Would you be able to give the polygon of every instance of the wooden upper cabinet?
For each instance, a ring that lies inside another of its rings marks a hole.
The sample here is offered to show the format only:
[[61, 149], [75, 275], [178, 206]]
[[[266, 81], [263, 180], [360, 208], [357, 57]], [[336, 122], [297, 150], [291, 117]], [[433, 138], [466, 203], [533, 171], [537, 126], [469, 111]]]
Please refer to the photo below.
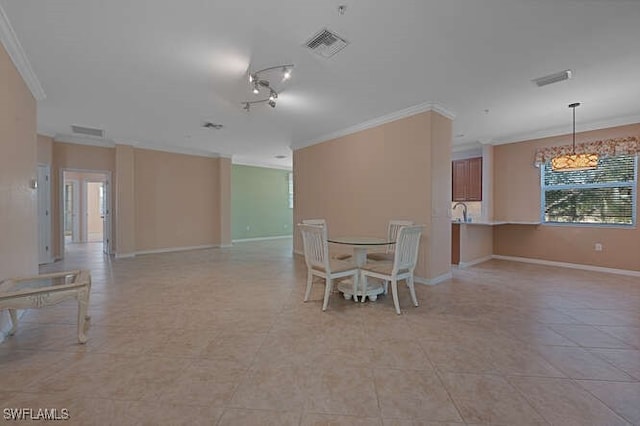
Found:
[[452, 201], [482, 201], [482, 157], [452, 161]]

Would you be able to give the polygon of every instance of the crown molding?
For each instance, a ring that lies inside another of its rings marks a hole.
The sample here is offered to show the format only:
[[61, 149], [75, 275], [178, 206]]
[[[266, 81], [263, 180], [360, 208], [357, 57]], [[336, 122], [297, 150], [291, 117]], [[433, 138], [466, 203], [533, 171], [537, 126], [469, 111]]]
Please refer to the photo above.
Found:
[[112, 139], [93, 138], [86, 136], [81, 136], [65, 134], [56, 133], [53, 137], [53, 141], [56, 142], [68, 143], [82, 145], [110, 148], [115, 148], [115, 143]]
[[308, 141], [296, 144], [292, 144], [291, 148], [294, 150], [299, 149], [348, 135], [394, 121], [428, 111], [436, 112], [451, 120], [455, 118], [456, 114], [447, 108], [437, 103], [422, 103], [372, 119], [350, 127], [318, 137]]
[[483, 145], [479, 142], [469, 142], [471, 143], [459, 144], [453, 144], [452, 147], [452, 152], [461, 152], [471, 150], [481, 150]]
[[212, 158], [218, 158], [222, 157], [219, 153], [207, 151], [203, 149], [185, 147], [161, 145], [156, 145], [148, 143], [140, 142], [131, 142], [119, 141], [118, 144], [123, 144], [130, 145], [137, 149], [143, 149], [171, 153], [194, 156]]
[[[498, 145], [522, 142], [538, 139], [571, 134], [571, 132], [567, 130], [567, 126], [563, 126], [562, 128], [554, 128], [537, 131], [504, 138], [498, 138], [490, 142], [493, 145]], [[590, 131], [635, 124], [640, 123], [640, 115], [629, 115], [631, 116], [617, 117], [584, 123], [579, 123], [579, 128], [576, 133], [577, 134]]]
[[287, 166], [275, 164], [270, 163], [266, 161], [253, 160], [244, 158], [232, 158], [232, 165], [239, 165], [255, 167], [274, 169], [289, 171], [292, 171], [292, 166]]
[[45, 100], [46, 96], [41, 84], [32, 68], [30, 63], [14, 31], [6, 14], [0, 4], [0, 40], [8, 54], [36, 101], [40, 101]]
[[142, 149], [195, 156], [213, 158], [230, 158], [230, 156], [224, 157], [217, 153], [204, 150], [184, 147], [168, 146], [159, 146], [151, 144], [128, 140], [118, 140], [94, 138], [74, 135], [62, 134], [57, 134], [53, 137], [54, 142], [59, 142], [107, 148], [115, 148], [116, 145], [123, 145], [130, 146], [137, 149]]

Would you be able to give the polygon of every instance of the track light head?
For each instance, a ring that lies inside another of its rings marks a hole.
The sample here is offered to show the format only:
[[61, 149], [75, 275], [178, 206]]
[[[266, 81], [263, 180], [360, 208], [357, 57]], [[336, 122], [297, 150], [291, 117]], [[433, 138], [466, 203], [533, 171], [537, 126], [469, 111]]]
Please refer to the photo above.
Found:
[[[259, 99], [255, 98], [241, 103], [245, 111], [249, 111], [251, 104], [266, 103], [271, 107], [275, 108], [279, 93], [273, 89], [270, 81], [271, 77], [275, 77], [278, 72], [282, 72], [282, 81], [288, 80], [291, 76], [294, 64], [282, 64], [258, 70], [248, 74], [250, 84], [254, 95], [258, 95], [262, 94]], [[268, 97], [265, 97], [265, 92], [268, 92]]]

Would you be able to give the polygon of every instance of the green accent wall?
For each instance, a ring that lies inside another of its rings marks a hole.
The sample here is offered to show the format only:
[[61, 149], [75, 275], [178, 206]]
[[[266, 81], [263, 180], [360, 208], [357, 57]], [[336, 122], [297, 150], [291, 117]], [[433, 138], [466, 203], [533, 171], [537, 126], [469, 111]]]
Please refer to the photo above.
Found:
[[292, 235], [293, 208], [289, 208], [288, 176], [290, 172], [285, 170], [239, 165], [232, 165], [231, 194], [231, 223], [233, 240], [255, 238]]

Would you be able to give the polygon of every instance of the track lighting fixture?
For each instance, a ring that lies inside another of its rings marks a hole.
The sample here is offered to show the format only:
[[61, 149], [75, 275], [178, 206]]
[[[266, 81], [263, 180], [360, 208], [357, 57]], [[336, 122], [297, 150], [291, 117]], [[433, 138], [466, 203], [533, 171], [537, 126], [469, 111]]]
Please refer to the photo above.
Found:
[[266, 88], [269, 92], [269, 96], [268, 98], [251, 101], [242, 101], [244, 111], [250, 111], [251, 104], [262, 103], [266, 103], [274, 109], [276, 106], [276, 100], [280, 94], [272, 87], [269, 79], [266, 78], [276, 70], [280, 70], [282, 74], [282, 81], [285, 81], [291, 78], [292, 69], [295, 65], [291, 64], [286, 64], [262, 69], [249, 74], [249, 82], [252, 86], [252, 90], [253, 94], [260, 94], [262, 88]]

